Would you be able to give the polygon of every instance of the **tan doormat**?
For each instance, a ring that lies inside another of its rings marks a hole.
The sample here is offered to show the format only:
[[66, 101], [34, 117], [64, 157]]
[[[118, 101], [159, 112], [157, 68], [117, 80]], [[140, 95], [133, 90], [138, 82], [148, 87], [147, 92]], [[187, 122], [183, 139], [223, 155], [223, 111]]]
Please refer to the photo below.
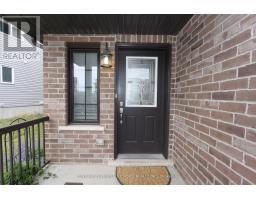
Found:
[[160, 166], [135, 166], [137, 167], [131, 166], [126, 166], [122, 167], [117, 167], [116, 170], [116, 176], [121, 185], [166, 185], [170, 184], [171, 178], [170, 174], [167, 168], [168, 167]]

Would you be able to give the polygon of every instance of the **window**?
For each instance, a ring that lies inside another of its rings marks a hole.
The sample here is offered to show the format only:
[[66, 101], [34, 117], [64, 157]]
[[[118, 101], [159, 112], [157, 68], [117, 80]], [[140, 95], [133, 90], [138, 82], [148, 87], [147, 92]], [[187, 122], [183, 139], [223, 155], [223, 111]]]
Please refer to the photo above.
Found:
[[99, 49], [70, 49], [70, 81], [70, 123], [99, 123], [99, 83], [98, 79], [99, 75]]
[[0, 31], [4, 33], [9, 34], [10, 30], [9, 29], [9, 24], [4, 22], [0, 19]]
[[14, 69], [9, 67], [3, 66], [1, 68], [1, 83], [5, 83], [14, 84]]

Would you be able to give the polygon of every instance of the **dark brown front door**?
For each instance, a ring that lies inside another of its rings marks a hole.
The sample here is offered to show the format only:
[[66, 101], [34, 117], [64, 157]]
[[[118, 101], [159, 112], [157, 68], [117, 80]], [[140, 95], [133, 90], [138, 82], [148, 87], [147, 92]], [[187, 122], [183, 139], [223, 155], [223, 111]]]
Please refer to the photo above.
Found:
[[134, 47], [128, 47], [119, 48], [117, 54], [117, 83], [116, 118], [118, 153], [165, 153], [166, 143], [165, 133], [166, 129], [166, 119], [168, 90], [167, 59], [167, 52], [165, 48], [156, 48], [144, 46]]

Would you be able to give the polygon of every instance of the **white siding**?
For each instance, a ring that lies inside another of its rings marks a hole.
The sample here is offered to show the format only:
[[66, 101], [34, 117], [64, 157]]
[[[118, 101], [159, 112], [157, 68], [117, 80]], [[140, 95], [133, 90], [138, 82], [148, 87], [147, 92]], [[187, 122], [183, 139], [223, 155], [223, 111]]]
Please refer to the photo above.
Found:
[[[0, 107], [28, 106], [29, 105], [37, 105], [42, 102], [43, 98], [43, 52], [41, 48], [37, 48], [38, 55], [38, 59], [32, 59], [25, 63], [23, 59], [4, 59], [3, 56], [4, 55], [3, 48], [3, 39], [4, 33], [0, 32], [0, 64], [5, 66], [14, 68], [14, 84], [6, 84], [0, 83]], [[9, 40], [14, 41], [17, 39], [14, 37], [9, 35]], [[11, 52], [16, 53], [18, 55], [25, 52]]]

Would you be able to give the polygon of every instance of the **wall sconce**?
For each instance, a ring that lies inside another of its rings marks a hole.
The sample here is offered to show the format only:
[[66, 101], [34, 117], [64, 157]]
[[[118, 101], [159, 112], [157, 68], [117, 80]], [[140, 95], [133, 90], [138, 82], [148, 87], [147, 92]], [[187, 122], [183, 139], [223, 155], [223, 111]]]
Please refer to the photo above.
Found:
[[106, 43], [105, 49], [104, 49], [102, 54], [101, 55], [101, 67], [108, 68], [112, 67], [112, 55], [109, 49], [108, 48], [108, 43]]

